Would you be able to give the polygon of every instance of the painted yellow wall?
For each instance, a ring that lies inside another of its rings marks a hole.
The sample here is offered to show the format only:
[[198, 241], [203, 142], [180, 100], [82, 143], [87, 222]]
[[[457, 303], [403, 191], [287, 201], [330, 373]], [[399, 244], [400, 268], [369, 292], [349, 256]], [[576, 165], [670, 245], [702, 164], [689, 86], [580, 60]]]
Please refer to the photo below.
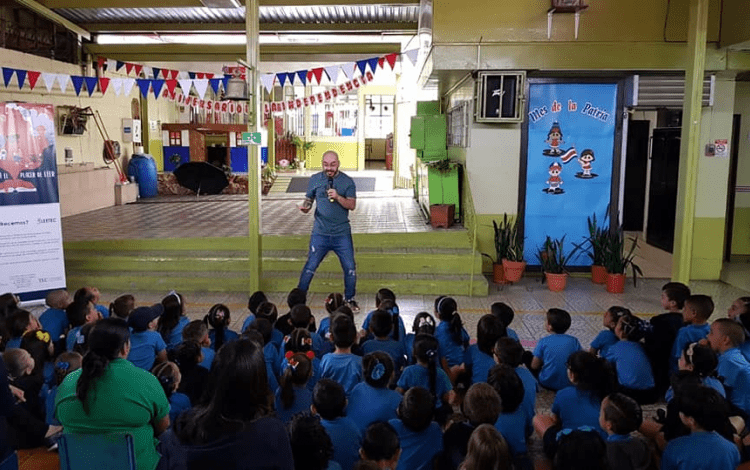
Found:
[[358, 150], [359, 146], [356, 137], [313, 137], [313, 148], [307, 151], [306, 168], [315, 170], [322, 169], [322, 159], [323, 153], [329, 150], [333, 150], [337, 152], [339, 156], [340, 166], [341, 170], [356, 170], [358, 167], [357, 158], [358, 160]]

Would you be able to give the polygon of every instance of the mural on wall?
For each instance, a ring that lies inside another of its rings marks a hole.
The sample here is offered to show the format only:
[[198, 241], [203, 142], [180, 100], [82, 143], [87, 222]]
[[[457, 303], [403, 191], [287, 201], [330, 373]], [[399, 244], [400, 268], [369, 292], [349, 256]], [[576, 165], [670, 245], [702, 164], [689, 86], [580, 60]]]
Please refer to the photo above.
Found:
[[[599, 220], [604, 220], [610, 204], [616, 127], [617, 83], [530, 83], [529, 88], [526, 169], [526, 197], [524, 203], [525, 259], [534, 264], [536, 251], [542, 246], [547, 235], [553, 238], [566, 237], [566, 251], [574, 248], [573, 243], [581, 243], [587, 235], [586, 219], [595, 213]], [[590, 264], [589, 257], [582, 255], [570, 263], [574, 266]]]

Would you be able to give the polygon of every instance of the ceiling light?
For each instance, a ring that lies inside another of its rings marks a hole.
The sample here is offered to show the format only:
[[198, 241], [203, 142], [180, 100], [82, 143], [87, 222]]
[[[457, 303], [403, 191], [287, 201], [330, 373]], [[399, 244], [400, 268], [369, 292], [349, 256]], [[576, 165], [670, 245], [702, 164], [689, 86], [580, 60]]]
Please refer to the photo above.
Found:
[[240, 4], [235, 0], [200, 0], [203, 5], [208, 8], [226, 8], [231, 9], [240, 8]]

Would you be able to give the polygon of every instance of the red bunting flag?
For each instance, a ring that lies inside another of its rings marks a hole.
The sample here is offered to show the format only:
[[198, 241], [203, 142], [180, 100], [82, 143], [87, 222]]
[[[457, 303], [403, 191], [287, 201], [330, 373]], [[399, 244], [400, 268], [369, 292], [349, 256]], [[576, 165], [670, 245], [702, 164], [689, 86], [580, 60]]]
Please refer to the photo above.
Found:
[[395, 63], [398, 55], [397, 53], [393, 53], [385, 55], [385, 59], [391, 67], [392, 69], [395, 67]]
[[165, 81], [165, 84], [170, 94], [174, 94], [174, 90], [177, 84], [177, 80], [171, 79]]
[[99, 87], [103, 95], [104, 94], [105, 94], [107, 89], [110, 82], [110, 78], [100, 77], [99, 80]]
[[173, 80], [176, 80], [179, 74], [179, 71], [177, 70], [170, 70], [170, 76], [169, 78]]
[[307, 72], [306, 79], [307, 83], [310, 83], [312, 81], [313, 75], [312, 70], [311, 70]]
[[196, 78], [199, 79], [203, 79], [205, 74], [200, 72], [197, 72], [196, 74]]
[[134, 65], [133, 63], [126, 63], [126, 74], [129, 75], [133, 69]]
[[213, 79], [214, 78], [214, 74], [212, 73], [205, 73], [205, 78], [209, 79]]
[[378, 64], [382, 70], [383, 67], [384, 69], [384, 63], [385, 57], [380, 57], [378, 60]]
[[311, 71], [317, 82], [320, 84], [324, 70], [324, 69], [325, 68], [321, 67], [320, 68], [316, 68]]
[[142, 65], [138, 64], [134, 64], [134, 67], [136, 76], [140, 76], [142, 69]]
[[28, 71], [27, 76], [30, 86], [31, 90], [33, 90], [36, 84], [39, 77], [40, 77], [41, 73], [36, 71]]

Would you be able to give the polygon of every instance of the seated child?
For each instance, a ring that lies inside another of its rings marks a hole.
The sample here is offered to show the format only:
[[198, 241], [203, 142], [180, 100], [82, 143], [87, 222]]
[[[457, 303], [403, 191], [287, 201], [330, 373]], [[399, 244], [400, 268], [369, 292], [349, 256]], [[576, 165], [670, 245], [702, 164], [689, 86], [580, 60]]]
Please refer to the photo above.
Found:
[[289, 323], [289, 328], [283, 328], [287, 332], [283, 334], [276, 325], [278, 324], [278, 313], [276, 305], [270, 302], [263, 302], [258, 307], [256, 313], [256, 319], [264, 319], [270, 323], [272, 327], [272, 331], [270, 341], [280, 352], [284, 338], [284, 336], [289, 334], [293, 329]]
[[750, 327], [750, 312], [744, 312], [735, 318], [735, 320], [742, 325], [745, 333], [745, 340], [739, 347], [744, 357], [750, 361], [750, 331], [748, 330]]
[[670, 371], [674, 373], [677, 369], [677, 363], [684, 349], [688, 344], [700, 341], [706, 337], [710, 329], [707, 321], [713, 312], [714, 308], [714, 303], [710, 296], [704, 295], [692, 295], [685, 300], [683, 311], [682, 311], [684, 326], [679, 329], [673, 345], [670, 366]]
[[520, 343], [520, 339], [515, 331], [509, 327], [514, 318], [514, 311], [510, 306], [503, 302], [496, 302], [491, 305], [491, 314], [499, 319], [506, 329], [507, 336], [514, 339]]
[[387, 421], [396, 417], [396, 410], [401, 400], [401, 395], [388, 387], [390, 382], [394, 375], [394, 368], [392, 359], [387, 353], [379, 351], [366, 354], [362, 359], [364, 381], [356, 385], [350, 395], [346, 413], [359, 427], [363, 433], [369, 424], [376, 421]]
[[203, 360], [199, 365], [209, 370], [215, 356], [215, 351], [209, 347], [211, 343], [207, 325], [202, 320], [192, 320], [182, 330], [182, 337], [183, 341], [193, 341], [200, 344], [203, 356]]
[[[310, 326], [315, 324], [315, 320], [309, 307], [301, 304], [295, 306], [290, 310], [288, 320], [293, 327], [294, 328], [302, 328], [310, 331]], [[322, 357], [325, 352], [330, 352], [328, 349], [324, 351], [327, 341], [323, 340], [318, 334], [311, 335], [313, 343], [313, 351], [317, 357]]]
[[427, 389], [433, 396], [433, 402], [437, 411], [443, 408], [449, 408], [450, 394], [452, 388], [450, 380], [444, 370], [438, 366], [438, 342], [434, 336], [423, 334], [418, 334], [414, 341], [413, 355], [416, 360], [416, 364], [406, 367], [397, 383], [397, 391], [402, 394], [412, 388], [417, 386]]
[[488, 383], [497, 391], [502, 403], [502, 410], [494, 425], [505, 439], [518, 468], [528, 468], [531, 463], [527, 455], [526, 434], [526, 427], [527, 419], [526, 412], [521, 406], [524, 395], [524, 389], [522, 381], [513, 368], [508, 365], [496, 365], [489, 370]]
[[166, 344], [160, 334], [156, 332], [157, 325], [159, 316], [163, 313], [163, 308], [162, 304], [156, 304], [150, 307], [139, 307], [133, 310], [128, 319], [128, 325], [132, 330], [130, 340], [130, 349], [127, 359], [136, 366], [145, 370], [150, 371], [155, 363], [165, 362], [167, 359]]
[[399, 314], [399, 310], [396, 301], [395, 293], [388, 288], [382, 288], [376, 293], [375, 302], [375, 306], [376, 310], [369, 312], [362, 324], [361, 335], [365, 335], [369, 338], [369, 330], [372, 314], [377, 310], [383, 310], [389, 313], [393, 318], [392, 322], [394, 326], [389, 337], [397, 341], [403, 341], [406, 335], [404, 323]]
[[20, 347], [28, 351], [31, 355], [35, 362], [35, 367], [30, 375], [42, 385], [43, 395], [53, 385], [55, 380], [53, 363], [55, 350], [51, 335], [44, 330], [34, 330], [25, 333], [22, 338]]
[[55, 383], [47, 392], [45, 399], [46, 417], [46, 421], [48, 425], [60, 425], [56, 418], [54, 413], [55, 409], [55, 400], [58, 387], [68, 374], [81, 368], [82, 360], [82, 356], [76, 352], [63, 352], [56, 358], [54, 363]]
[[473, 431], [468, 442], [466, 458], [460, 466], [460, 470], [486, 469], [501, 470], [510, 470], [515, 467], [511, 464], [511, 457], [506, 439], [496, 428], [488, 424], [482, 424]]
[[42, 385], [42, 381], [32, 375], [36, 364], [35, 360], [27, 350], [19, 348], [11, 348], [2, 353], [2, 357], [7, 367], [10, 384], [23, 391], [24, 401], [18, 404], [31, 413], [35, 419], [41, 422], [46, 422], [45, 411], [45, 404], [41, 401], [40, 396]]
[[333, 320], [331, 326], [331, 330], [335, 348], [334, 352], [326, 355], [321, 360], [321, 377], [333, 379], [342, 385], [347, 395], [350, 395], [355, 385], [362, 381], [362, 358], [351, 353], [352, 346], [356, 340], [357, 332], [353, 322], [347, 315], [338, 315]]
[[[282, 337], [289, 334], [293, 329], [289, 320], [291, 309], [297, 305], [306, 305], [307, 297], [306, 292], [298, 288], [293, 288], [287, 296], [287, 303], [289, 310], [286, 314], [279, 316], [278, 319], [274, 318], [273, 325], [279, 331], [279, 335]], [[315, 328], [313, 326], [311, 332], [315, 332]], [[274, 340], [275, 342], [276, 335], [274, 335]]]
[[362, 350], [365, 354], [377, 351], [382, 351], [390, 355], [392, 360], [396, 376], [399, 377], [402, 369], [405, 365], [406, 357], [406, 352], [402, 341], [398, 341], [391, 338], [391, 334], [397, 317], [384, 310], [379, 309], [370, 313], [371, 320], [369, 326], [369, 331], [373, 338], [366, 341], [362, 344]]
[[250, 295], [248, 302], [248, 307], [249, 313], [244, 321], [241, 330], [243, 333], [251, 323], [255, 320], [256, 316], [257, 309], [260, 304], [269, 300], [263, 291], [257, 291]]
[[[718, 359], [716, 353], [712, 350], [710, 346], [696, 343], [686, 345], [678, 363], [678, 370], [693, 376], [697, 379], [696, 382], [713, 389], [717, 391], [721, 396], [726, 398], [726, 393], [723, 383], [718, 379], [716, 369], [718, 365]], [[665, 401], [670, 402], [674, 397], [674, 392], [671, 385], [665, 396]]]
[[[60, 289], [51, 291], [46, 295], [45, 303], [49, 308], [42, 313], [39, 319], [42, 329], [48, 331], [52, 337], [53, 343], [58, 343], [64, 335], [69, 325], [67, 316], [65, 310], [72, 300], [67, 290]], [[63, 340], [58, 347], [61, 351], [65, 344]]]
[[169, 416], [171, 424], [175, 422], [177, 418], [181, 413], [190, 409], [192, 405], [188, 396], [177, 391], [181, 381], [181, 375], [178, 366], [172, 362], [168, 361], [157, 364], [151, 372], [158, 380], [164, 390], [166, 395], [169, 400], [170, 406]]
[[441, 366], [448, 375], [452, 382], [456, 380], [457, 376], [464, 370], [461, 366], [464, 360], [464, 354], [469, 343], [470, 337], [463, 327], [461, 318], [457, 311], [457, 303], [453, 298], [442, 296], [436, 300], [436, 309], [440, 322], [436, 328], [435, 335], [439, 344], [439, 353]]
[[724, 386], [728, 401], [738, 409], [746, 421], [750, 413], [750, 365], [738, 348], [745, 340], [745, 334], [742, 325], [728, 318], [715, 320], [712, 324], [707, 339], [712, 349], [719, 354], [717, 370], [719, 376], [724, 378]]
[[123, 294], [110, 303], [109, 308], [110, 315], [127, 321], [129, 315], [135, 307], [135, 297], [131, 294]]
[[398, 434], [394, 428], [389, 424], [385, 422], [377, 422], [370, 425], [365, 431], [359, 453], [362, 460], [375, 462], [380, 469], [393, 469], [397, 467], [401, 454], [401, 446]]
[[[288, 366], [284, 356], [290, 352], [307, 354], [312, 352], [312, 334], [307, 330], [299, 328], [295, 330], [289, 335], [284, 338], [284, 345], [280, 359], [280, 373], [283, 374]], [[316, 383], [321, 377], [322, 370], [321, 367], [321, 359], [317, 357], [312, 358], [312, 374], [307, 383], [307, 388], [312, 392]]]
[[412, 332], [406, 335], [404, 344], [407, 355], [407, 360], [406, 365], [414, 364], [413, 351], [413, 345], [416, 334], [426, 334], [434, 336], [435, 332], [436, 324], [434, 317], [429, 313], [424, 311], [418, 313], [415, 317], [412, 327]]
[[181, 378], [177, 391], [188, 396], [193, 406], [200, 404], [208, 379], [209, 371], [203, 367], [199, 365], [202, 361], [201, 345], [193, 341], [186, 341], [181, 343], [170, 353], [172, 357], [173, 362], [177, 364], [180, 370]]
[[532, 420], [535, 415], [536, 394], [538, 387], [538, 382], [531, 372], [527, 368], [523, 366], [522, 361], [524, 350], [518, 341], [516, 341], [511, 338], [499, 338], [494, 347], [493, 355], [497, 364], [502, 365], [507, 365], [513, 368], [523, 383], [524, 393], [523, 400], [521, 406], [526, 414], [526, 436], [530, 436], [533, 429], [532, 424]]
[[477, 323], [477, 343], [469, 346], [466, 350], [464, 360], [465, 368], [471, 375], [472, 383], [487, 382], [487, 375], [490, 369], [495, 363], [493, 356], [493, 349], [498, 339], [506, 336], [506, 331], [504, 326], [498, 318], [490, 314], [482, 316]]
[[66, 309], [66, 313], [71, 329], [67, 332], [66, 341], [66, 350], [70, 351], [74, 350], [74, 346], [78, 343], [84, 341], [79, 336], [80, 329], [86, 324], [93, 323], [102, 317], [96, 309], [93, 303], [87, 300], [79, 300], [71, 302]]
[[683, 318], [681, 312], [684, 306], [684, 302], [690, 295], [690, 289], [684, 284], [677, 282], [669, 282], [662, 287], [661, 296], [661, 305], [667, 312], [656, 316], [651, 319], [644, 337], [644, 349], [651, 364], [658, 394], [663, 394], [669, 385], [670, 359], [674, 342], [679, 330], [683, 325]]
[[223, 304], [215, 304], [210, 309], [205, 319], [208, 324], [211, 328], [209, 331], [209, 336], [211, 340], [211, 348], [217, 351], [227, 342], [235, 340], [239, 338], [239, 334], [233, 331], [228, 328], [231, 322], [231, 315], [228, 307]]
[[190, 322], [189, 318], [185, 315], [185, 305], [184, 296], [172, 290], [167, 296], [162, 299], [161, 304], [163, 307], [163, 313], [159, 319], [157, 330], [165, 342], [168, 350], [172, 350], [183, 340], [182, 335], [183, 328]]
[[601, 403], [604, 397], [611, 393], [614, 387], [614, 375], [607, 361], [584, 351], [577, 351], [568, 358], [568, 375], [573, 386], [562, 389], [556, 395], [551, 408], [553, 416], [543, 415], [537, 415], [533, 421], [535, 430], [543, 440], [545, 454], [551, 459], [555, 455], [557, 444], [556, 434], [563, 429], [574, 429], [586, 426], [598, 431], [601, 435], [606, 436], [599, 424], [599, 418]]
[[690, 434], [671, 440], [667, 445], [662, 456], [661, 470], [705, 470], [734, 469], [740, 464], [740, 455], [735, 444], [718, 434], [714, 428], [716, 417], [724, 414], [724, 403], [722, 398], [715, 390], [700, 386], [689, 393], [681, 393], [676, 396], [677, 406], [680, 412], [680, 418], [686, 427], [690, 430]]
[[630, 310], [624, 307], [616, 306], [612, 306], [604, 313], [603, 320], [603, 325], [606, 329], [601, 331], [591, 343], [589, 351], [602, 357], [605, 357], [610, 346], [614, 345], [619, 340], [614, 331], [620, 318], [624, 316], [631, 316]]
[[320, 416], [322, 424], [332, 441], [334, 450], [332, 460], [340, 464], [343, 470], [350, 470], [359, 458], [359, 448], [362, 435], [357, 425], [345, 415], [346, 397], [344, 389], [338, 382], [323, 377], [317, 383], [313, 392], [313, 404], [311, 411]]
[[554, 457], [553, 466], [554, 470], [610, 470], [608, 465], [605, 442], [599, 432], [585, 428], [583, 429], [573, 430], [567, 429], [560, 432], [557, 444], [557, 450]]
[[738, 298], [732, 303], [728, 309], [727, 313], [727, 317], [736, 321], [738, 321], [739, 316], [744, 313], [750, 313], [750, 296], [744, 296]]
[[276, 416], [285, 423], [289, 423], [294, 415], [303, 412], [309, 411], [312, 404], [312, 392], [307, 389], [307, 383], [312, 375], [312, 360], [314, 356], [311, 350], [306, 353], [295, 353], [291, 351], [284, 356], [288, 366], [279, 380], [280, 385], [275, 391], [275, 402]]
[[567, 311], [556, 308], [547, 310], [545, 328], [551, 334], [539, 340], [534, 350], [530, 368], [532, 372], [538, 371], [539, 383], [546, 388], [557, 391], [570, 386], [566, 364], [571, 354], [582, 349], [580, 344], [576, 337], [565, 334], [571, 324], [571, 317]]
[[643, 420], [641, 407], [635, 400], [621, 393], [609, 394], [602, 402], [600, 416], [600, 425], [608, 435], [606, 443], [607, 457], [611, 470], [646, 470], [653, 468], [653, 457], [648, 444], [642, 439], [631, 434], [638, 430]]
[[331, 293], [324, 299], [324, 307], [328, 315], [328, 316], [321, 320], [316, 333], [325, 341], [329, 341], [330, 337], [329, 332], [331, 319], [335, 316], [335, 313], [340, 307], [345, 306], [343, 295], [339, 293]]
[[431, 470], [433, 466], [433, 461], [442, 450], [442, 431], [439, 425], [433, 421], [434, 411], [431, 392], [421, 387], [412, 387], [404, 395], [398, 406], [397, 413], [398, 418], [389, 420], [389, 424], [396, 430], [401, 444], [402, 451], [398, 465], [395, 470]]
[[5, 326], [10, 339], [8, 339], [5, 345], [5, 349], [20, 348], [21, 338], [26, 332], [41, 329], [41, 326], [35, 316], [26, 310], [20, 309], [15, 311], [5, 318]]
[[333, 444], [325, 429], [322, 425], [318, 416], [313, 416], [308, 412], [294, 415], [288, 426], [292, 453], [296, 468], [303, 468], [307, 470], [341, 470], [340, 465], [332, 460], [333, 452]]
[[[270, 342], [273, 329], [272, 325], [264, 318], [256, 318], [242, 334], [251, 339], [256, 339], [263, 347], [269, 389], [275, 391], [279, 386], [279, 378], [283, 372], [282, 367], [289, 366], [284, 356], [279, 354], [279, 352], [274, 344]], [[252, 336], [251, 333], [257, 333], [257, 339]]]
[[100, 298], [100, 292], [98, 288], [94, 287], [86, 286], [88, 287], [83, 287], [77, 290], [74, 294], [73, 300], [76, 301], [81, 300], [85, 300], [89, 301], [93, 303], [96, 310], [98, 311], [101, 318], [109, 318], [109, 310], [106, 306], [99, 304]]
[[631, 340], [631, 336], [637, 329], [637, 320], [631, 316], [623, 316], [619, 320], [614, 332], [620, 340], [609, 348], [604, 358], [610, 362], [615, 369], [620, 391], [634, 399], [640, 404], [649, 404], [655, 402], [657, 397], [653, 375], [650, 364], [640, 343]]

